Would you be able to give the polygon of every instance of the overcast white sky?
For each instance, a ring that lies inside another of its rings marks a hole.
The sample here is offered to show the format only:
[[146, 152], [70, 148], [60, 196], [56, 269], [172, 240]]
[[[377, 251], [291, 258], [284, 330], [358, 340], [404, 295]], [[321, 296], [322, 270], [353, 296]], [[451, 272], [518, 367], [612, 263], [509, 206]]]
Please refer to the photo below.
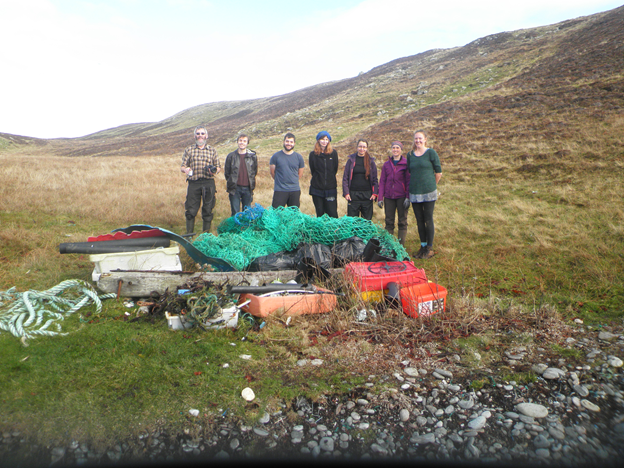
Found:
[[275, 96], [323, 82], [351, 77], [394, 59], [436, 48], [459, 47], [486, 35], [549, 24], [616, 8], [623, 0], [521, 0], [510, 2], [490, 0], [468, 2], [464, 0], [109, 0], [0, 0], [0, 132], [44, 138], [75, 137], [130, 123], [159, 121], [190, 107], [210, 102]]

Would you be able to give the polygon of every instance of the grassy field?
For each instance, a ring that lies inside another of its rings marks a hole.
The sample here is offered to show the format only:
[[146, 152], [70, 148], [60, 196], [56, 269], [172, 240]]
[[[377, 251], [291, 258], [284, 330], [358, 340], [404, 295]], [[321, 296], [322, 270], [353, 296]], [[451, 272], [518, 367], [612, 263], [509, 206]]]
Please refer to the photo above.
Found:
[[[115, 299], [105, 301], [102, 313], [95, 314], [93, 305], [66, 319], [61, 326], [69, 335], [31, 339], [26, 346], [7, 332], [0, 332], [0, 391], [2, 395], [0, 430], [15, 428], [46, 445], [82, 439], [99, 446], [158, 427], [193, 428], [187, 410], [200, 409], [200, 422], [207, 427], [226, 414], [254, 422], [265, 411], [283, 410], [294, 421], [298, 417], [288, 405], [299, 394], [313, 399], [322, 393], [344, 393], [362, 385], [371, 374], [387, 374], [405, 357], [425, 366], [430, 351], [460, 354], [475, 381], [486, 369], [499, 368], [501, 379], [532, 379], [530, 371], [518, 373], [500, 366], [502, 350], [515, 344], [531, 344], [536, 333], [552, 337], [549, 349], [558, 354], [565, 346], [557, 327], [569, 327], [575, 317], [597, 325], [621, 324], [624, 308], [624, 195], [621, 189], [622, 161], [609, 148], [615, 142], [606, 140], [602, 159], [593, 159], [573, 144], [564, 160], [550, 161], [551, 167], [539, 160], [486, 159], [477, 148], [458, 157], [441, 152], [444, 175], [440, 185], [441, 197], [436, 206], [436, 257], [427, 261], [416, 261], [432, 280], [449, 289], [447, 313], [429, 320], [414, 320], [391, 308], [367, 325], [356, 322], [355, 311], [368, 305], [356, 296], [341, 297], [338, 310], [328, 315], [295, 318], [288, 327], [280, 317], [271, 317], [262, 329], [243, 322], [237, 330], [170, 332], [165, 322], [131, 321], [137, 310]], [[58, 254], [59, 243], [86, 241], [88, 236], [107, 233], [115, 228], [144, 223], [183, 233], [185, 185], [177, 157], [106, 158], [52, 157], [38, 150], [0, 154], [0, 290], [45, 290], [69, 278], [90, 281], [93, 265], [86, 254]], [[265, 157], [254, 201], [266, 206], [271, 203], [272, 187]], [[223, 180], [219, 181], [214, 229], [230, 213]], [[326, 364], [317, 368], [296, 366], [297, 359], [322, 358]], [[406, 249], [411, 253], [418, 249], [413, 215]], [[305, 173], [302, 212], [313, 214]], [[245, 404], [239, 393], [249, 385], [258, 396], [253, 403]], [[196, 268], [183, 251], [184, 269]], [[382, 211], [375, 208], [375, 222], [382, 223]], [[346, 203], [340, 199], [339, 214], [346, 213]], [[223, 156], [229, 149], [218, 148]]]
[[[88, 237], [135, 224], [150, 224], [183, 234], [186, 185], [178, 167], [196, 119], [206, 122], [223, 162], [241, 130], [253, 135], [251, 146], [261, 157], [255, 202], [270, 206], [273, 185], [268, 172], [268, 158], [281, 147], [282, 134], [294, 128], [298, 150], [306, 159], [318, 130], [330, 130], [343, 165], [359, 137], [369, 138], [372, 156], [384, 161], [389, 143], [396, 138], [409, 146], [415, 128], [430, 130], [429, 144], [439, 152], [444, 173], [434, 216], [436, 226], [435, 257], [416, 261], [430, 279], [448, 288], [447, 312], [425, 320], [409, 318], [399, 310], [381, 307], [377, 318], [358, 323], [356, 311], [374, 306], [351, 294], [339, 298], [339, 307], [330, 314], [296, 317], [288, 324], [280, 317], [269, 317], [264, 327], [242, 321], [237, 330], [171, 332], [164, 321], [137, 319], [137, 306], [126, 307], [123, 300], [107, 299], [99, 315], [92, 304], [60, 323], [67, 335], [39, 338], [25, 342], [0, 330], [0, 432], [14, 431], [44, 447], [76, 440], [98, 448], [166, 427], [170, 433], [216, 427], [227, 416], [252, 423], [265, 412], [281, 411], [293, 422], [299, 418], [292, 406], [293, 398], [349, 393], [375, 378], [380, 389], [405, 359], [417, 367], [454, 366], [454, 376], [473, 388], [509, 381], [530, 382], [536, 379], [529, 362], [510, 368], [503, 352], [516, 346], [538, 349], [541, 362], [555, 362], [562, 356], [570, 366], [584, 356], [565, 339], [575, 335], [576, 318], [595, 328], [621, 331], [624, 307], [624, 139], [621, 12], [537, 29], [494, 35], [459, 48], [426, 52], [381, 66], [352, 79], [321, 85], [278, 97], [232, 103], [214, 103], [190, 109], [159, 123], [128, 125], [75, 140], [42, 140], [0, 135], [0, 291], [46, 290], [70, 278], [90, 282], [93, 265], [88, 255], [58, 253], [59, 243], [86, 241]], [[219, 179], [213, 231], [230, 214], [224, 179]], [[302, 181], [302, 212], [313, 215], [307, 170]], [[412, 214], [406, 248], [413, 255], [419, 244]], [[248, 404], [239, 395], [249, 385], [257, 398]], [[302, 358], [324, 360], [320, 367], [296, 365]], [[180, 254], [185, 270], [197, 268], [184, 251]], [[383, 223], [383, 211], [375, 207], [374, 222]], [[346, 202], [339, 196], [339, 214], [346, 214]], [[201, 411], [198, 419], [187, 416], [191, 408]], [[328, 287], [345, 287], [337, 277]]]

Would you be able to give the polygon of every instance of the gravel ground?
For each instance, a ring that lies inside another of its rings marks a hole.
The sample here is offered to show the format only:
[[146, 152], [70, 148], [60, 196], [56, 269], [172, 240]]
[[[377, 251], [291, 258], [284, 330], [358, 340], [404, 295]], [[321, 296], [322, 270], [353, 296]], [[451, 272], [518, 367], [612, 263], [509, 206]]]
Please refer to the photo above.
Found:
[[[6, 431], [0, 435], [0, 466], [63, 466], [149, 463], [228, 462], [263, 459], [317, 462], [424, 462], [437, 464], [458, 463], [524, 464], [577, 466], [592, 463], [615, 465], [624, 454], [624, 374], [621, 360], [624, 356], [624, 335], [580, 327], [574, 338], [566, 338], [568, 347], [581, 351], [583, 358], [573, 364], [547, 355], [545, 348], [512, 347], [505, 351], [505, 365], [528, 365], [538, 378], [532, 383], [498, 382], [494, 371], [488, 384], [479, 389], [471, 380], [458, 355], [449, 357], [444, 365], [426, 367], [409, 360], [394, 363], [395, 372], [382, 375], [370, 375], [366, 384], [347, 395], [328, 395], [314, 402], [301, 398], [283, 404], [280, 410], [263, 416], [253, 427], [225, 417], [210, 425], [189, 411], [189, 427], [182, 433], [174, 433], [163, 428], [142, 434], [137, 440], [123, 441], [105, 450], [96, 450], [79, 441], [60, 447], [42, 447], [33, 445], [18, 432]], [[322, 360], [311, 362], [303, 360], [296, 365], [323, 365]]]

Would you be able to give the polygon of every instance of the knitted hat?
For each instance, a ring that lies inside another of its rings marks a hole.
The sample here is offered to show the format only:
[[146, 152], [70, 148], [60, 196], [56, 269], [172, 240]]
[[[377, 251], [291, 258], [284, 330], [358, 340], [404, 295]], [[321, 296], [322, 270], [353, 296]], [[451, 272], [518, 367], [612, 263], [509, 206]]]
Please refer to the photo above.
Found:
[[331, 142], [332, 139], [330, 135], [327, 131], [322, 131], [317, 134], [316, 139], [317, 141], [324, 137], [328, 137], [329, 141]]
[[394, 141], [391, 143], [391, 147], [394, 146], [399, 146], [403, 151], [403, 144], [399, 141]]

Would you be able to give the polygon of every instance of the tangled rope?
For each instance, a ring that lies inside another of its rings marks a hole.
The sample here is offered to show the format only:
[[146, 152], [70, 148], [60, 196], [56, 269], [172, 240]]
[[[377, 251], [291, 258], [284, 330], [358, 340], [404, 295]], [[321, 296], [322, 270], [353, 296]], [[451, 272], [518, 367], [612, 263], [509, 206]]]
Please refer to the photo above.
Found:
[[217, 313], [221, 311], [221, 307], [219, 305], [217, 296], [213, 294], [205, 294], [207, 295], [188, 298], [188, 304], [190, 308], [187, 315], [192, 318], [197, 323], [203, 323], [207, 320], [214, 317]]
[[[99, 296], [92, 286], [84, 280], [67, 280], [48, 290], [43, 292], [32, 290], [21, 293], [16, 292], [15, 287], [0, 293], [0, 329], [9, 332], [20, 339], [26, 346], [26, 340], [41, 336], [65, 335], [59, 322], [88, 304], [92, 301], [96, 306], [96, 313], [100, 313], [102, 308], [101, 300], [117, 297], [114, 293]], [[54, 324], [56, 331], [48, 330]]]

